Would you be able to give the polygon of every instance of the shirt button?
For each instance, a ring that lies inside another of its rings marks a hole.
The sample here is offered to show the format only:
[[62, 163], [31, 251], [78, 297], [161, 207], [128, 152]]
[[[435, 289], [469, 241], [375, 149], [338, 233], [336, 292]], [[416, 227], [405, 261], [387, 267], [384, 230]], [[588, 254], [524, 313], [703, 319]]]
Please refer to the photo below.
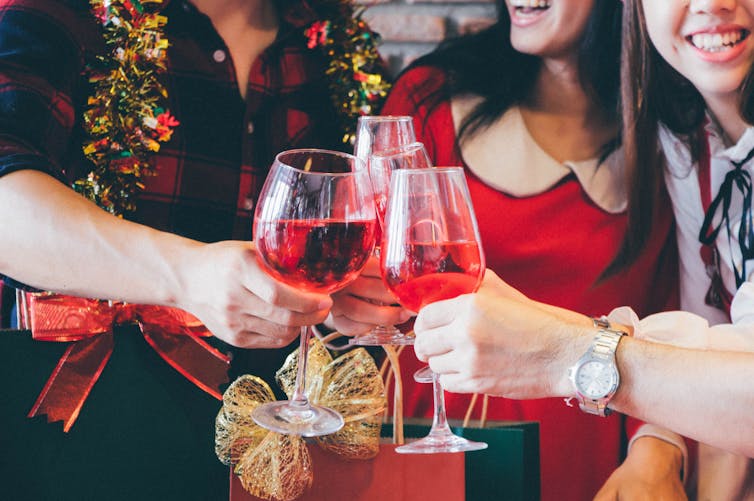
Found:
[[189, 11], [191, 8], [191, 7], [188, 2], [189, 1], [184, 1], [182, 5], [183, 10], [185, 11]]
[[213, 58], [216, 62], [220, 63], [226, 60], [226, 55], [225, 51], [219, 49], [213, 52]]
[[249, 211], [253, 210], [254, 206], [254, 200], [250, 197], [245, 197], [243, 200], [243, 209]]
[[254, 131], [254, 126], [253, 122], [249, 121], [247, 125], [247, 132], [248, 134], [252, 134]]

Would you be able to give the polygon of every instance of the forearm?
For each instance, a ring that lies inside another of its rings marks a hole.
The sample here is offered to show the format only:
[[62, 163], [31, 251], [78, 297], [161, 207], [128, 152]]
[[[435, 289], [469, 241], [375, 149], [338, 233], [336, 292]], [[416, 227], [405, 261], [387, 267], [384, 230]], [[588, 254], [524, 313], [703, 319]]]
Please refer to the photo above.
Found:
[[51, 177], [40, 172], [25, 170], [0, 177], [0, 272], [37, 288], [82, 296], [124, 300], [132, 302], [174, 305], [183, 283], [178, 268], [199, 243], [117, 218], [100, 209]]
[[617, 362], [621, 376], [621, 386], [609, 406], [615, 410], [665, 427], [696, 440], [754, 457], [754, 414], [750, 413], [754, 405], [754, 394], [750, 382], [754, 377], [754, 354], [747, 353], [693, 350], [626, 338], [620, 344], [617, 354]]

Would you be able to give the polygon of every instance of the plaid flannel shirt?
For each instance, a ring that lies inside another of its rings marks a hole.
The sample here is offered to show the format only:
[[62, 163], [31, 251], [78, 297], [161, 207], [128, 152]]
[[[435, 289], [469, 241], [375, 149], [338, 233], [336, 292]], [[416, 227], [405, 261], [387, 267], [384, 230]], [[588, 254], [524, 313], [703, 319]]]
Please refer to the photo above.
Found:
[[[207, 242], [229, 239], [250, 239], [253, 208], [271, 162], [280, 150], [302, 147], [342, 149], [341, 132], [331, 126], [336, 121], [325, 73], [327, 62], [319, 50], [307, 49], [303, 29], [317, 19], [315, 11], [301, 1], [284, 8], [277, 40], [253, 63], [245, 101], [238, 90], [234, 67], [228, 49], [208, 18], [186, 0], [166, 1], [162, 11], [168, 19], [164, 34], [169, 40], [168, 67], [164, 80], [169, 96], [165, 106], [180, 122], [172, 137], [154, 156], [158, 175], [145, 179], [146, 189], [136, 198], [137, 212], [129, 219], [166, 231]], [[85, 74], [86, 64], [105, 51], [101, 29], [84, 0], [9, 0], [0, 2], [0, 176], [23, 168], [44, 171], [69, 184], [92, 169], [81, 150], [85, 136], [81, 126], [82, 116], [91, 88]]]

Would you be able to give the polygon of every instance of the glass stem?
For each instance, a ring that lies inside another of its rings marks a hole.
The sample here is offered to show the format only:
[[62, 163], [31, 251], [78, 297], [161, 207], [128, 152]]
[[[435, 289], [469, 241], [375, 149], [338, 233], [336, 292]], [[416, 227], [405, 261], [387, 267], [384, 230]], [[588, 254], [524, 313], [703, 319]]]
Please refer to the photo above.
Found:
[[310, 405], [305, 393], [306, 387], [306, 375], [308, 356], [308, 348], [310, 332], [309, 326], [301, 326], [300, 345], [298, 356], [297, 371], [294, 392], [290, 401], [290, 405], [304, 408]]
[[429, 435], [451, 435], [452, 433], [447, 420], [444, 397], [444, 391], [439, 381], [439, 377], [436, 373], [432, 372], [432, 379], [434, 395], [434, 407], [433, 420]]

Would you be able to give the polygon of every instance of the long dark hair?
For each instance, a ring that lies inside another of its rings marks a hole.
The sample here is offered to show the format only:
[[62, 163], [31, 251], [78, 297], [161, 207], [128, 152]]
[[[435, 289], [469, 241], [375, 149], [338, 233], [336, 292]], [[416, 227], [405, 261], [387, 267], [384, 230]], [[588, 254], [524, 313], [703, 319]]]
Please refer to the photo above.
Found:
[[[540, 58], [518, 52], [512, 46], [510, 40], [511, 19], [503, 2], [498, 5], [498, 20], [494, 25], [478, 33], [464, 36], [444, 42], [433, 52], [416, 60], [406, 70], [418, 66], [431, 66], [443, 70], [447, 80], [442, 88], [429, 96], [430, 106], [458, 95], [469, 94], [480, 96], [482, 100], [462, 121], [458, 135], [459, 142], [495, 121], [511, 107], [522, 103], [528, 98], [532, 90], [541, 66]], [[622, 5], [618, 0], [596, 0], [579, 46], [579, 72], [581, 83], [588, 95], [610, 115], [618, 116], [620, 38], [618, 34], [620, 29]]]
[[[662, 208], [658, 203], [662, 190], [664, 163], [658, 140], [658, 125], [662, 124], [687, 144], [695, 162], [698, 158], [699, 148], [706, 105], [701, 95], [691, 83], [671, 67], [654, 48], [648, 36], [643, 10], [638, 0], [626, 0], [622, 31], [623, 39], [623, 49], [621, 65], [621, 96], [623, 115], [623, 143], [629, 187], [628, 228], [618, 254], [608, 269], [608, 273], [628, 266], [637, 259], [648, 240], [654, 219]], [[754, 89], [754, 73], [751, 69], [742, 88], [740, 109], [741, 116], [749, 123], [754, 123], [754, 99], [748, 99]]]

